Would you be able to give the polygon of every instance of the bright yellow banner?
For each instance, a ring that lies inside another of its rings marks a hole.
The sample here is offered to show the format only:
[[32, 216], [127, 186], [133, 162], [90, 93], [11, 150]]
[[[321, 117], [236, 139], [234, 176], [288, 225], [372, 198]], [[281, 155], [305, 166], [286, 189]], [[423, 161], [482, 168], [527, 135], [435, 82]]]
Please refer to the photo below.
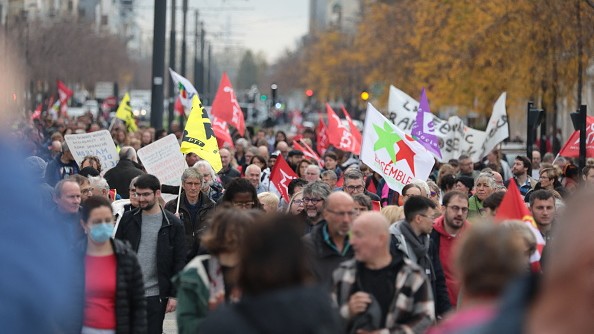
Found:
[[116, 114], [116, 118], [117, 118], [125, 122], [127, 128], [129, 132], [133, 132], [137, 131], [137, 125], [136, 125], [132, 109], [130, 105], [130, 97], [127, 92], [122, 99], [118, 107]]
[[216, 173], [222, 169], [222, 164], [217, 141], [209, 117], [196, 93], [192, 99], [192, 107], [183, 135], [181, 146], [181, 152], [185, 154], [193, 152], [201, 158], [209, 162]]

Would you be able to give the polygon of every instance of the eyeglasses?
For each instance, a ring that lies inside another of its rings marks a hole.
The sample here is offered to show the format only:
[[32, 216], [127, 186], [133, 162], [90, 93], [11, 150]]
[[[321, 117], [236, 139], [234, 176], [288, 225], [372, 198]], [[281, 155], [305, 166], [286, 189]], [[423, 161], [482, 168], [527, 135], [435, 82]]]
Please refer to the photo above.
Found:
[[451, 206], [447, 206], [447, 208], [449, 208], [456, 212], [461, 211], [463, 213], [467, 213], [469, 211], [468, 207]]
[[314, 204], [314, 205], [324, 200], [325, 199], [317, 198], [303, 198], [303, 203], [306, 204], [309, 202], [310, 203]]
[[298, 205], [302, 205], [304, 204], [304, 200], [294, 200], [293, 203]]
[[356, 186], [351, 185], [347, 186], [344, 188], [350, 191], [360, 191], [364, 189], [364, 186], [360, 185]]
[[433, 197], [437, 195], [437, 192], [433, 191], [431, 193], [430, 191], [430, 196]]
[[350, 217], [356, 216], [359, 213], [356, 211], [335, 211], [327, 208], [326, 211], [327, 211], [333, 214], [340, 216], [344, 216], [346, 215]]
[[253, 201], [251, 202], [237, 202], [233, 201], [232, 203], [235, 207], [242, 208], [249, 208], [253, 207], [254, 203]]
[[135, 195], [137, 197], [150, 197], [153, 193], [154, 195], [154, 192], [140, 193], [136, 192]]
[[185, 182], [185, 185], [189, 187], [193, 187], [192, 186], [196, 187], [200, 187], [204, 182], [204, 181], [202, 182]]

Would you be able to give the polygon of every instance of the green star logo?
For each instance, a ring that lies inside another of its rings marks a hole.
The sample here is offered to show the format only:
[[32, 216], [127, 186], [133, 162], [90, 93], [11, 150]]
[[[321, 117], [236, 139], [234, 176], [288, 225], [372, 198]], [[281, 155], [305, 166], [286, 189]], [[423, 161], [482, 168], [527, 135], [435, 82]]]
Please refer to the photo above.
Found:
[[378, 136], [378, 140], [374, 144], [374, 150], [377, 151], [382, 149], [386, 149], [393, 162], [396, 163], [396, 156], [394, 148], [395, 144], [402, 140], [402, 139], [398, 134], [394, 133], [392, 128], [389, 123], [385, 120], [383, 128], [378, 126], [374, 124], [373, 127], [375, 131]]

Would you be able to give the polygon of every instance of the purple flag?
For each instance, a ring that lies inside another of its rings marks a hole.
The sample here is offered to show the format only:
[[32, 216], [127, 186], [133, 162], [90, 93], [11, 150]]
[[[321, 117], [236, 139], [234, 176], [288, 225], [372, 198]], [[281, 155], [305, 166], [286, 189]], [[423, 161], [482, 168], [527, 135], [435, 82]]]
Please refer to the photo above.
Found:
[[411, 133], [414, 138], [424, 147], [437, 158], [440, 160], [442, 159], [441, 152], [439, 146], [439, 138], [434, 133], [435, 129], [433, 121], [433, 116], [430, 111], [427, 97], [424, 88], [423, 88], [421, 93], [420, 102], [416, 117], [416, 121], [413, 125]]

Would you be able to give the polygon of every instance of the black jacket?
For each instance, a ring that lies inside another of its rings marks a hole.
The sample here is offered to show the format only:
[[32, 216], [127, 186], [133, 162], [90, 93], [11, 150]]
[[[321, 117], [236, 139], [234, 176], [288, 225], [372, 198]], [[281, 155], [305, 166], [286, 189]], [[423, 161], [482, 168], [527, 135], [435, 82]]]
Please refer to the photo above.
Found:
[[336, 308], [332, 306], [329, 294], [318, 287], [295, 287], [268, 292], [257, 296], [244, 296], [238, 304], [225, 304], [218, 308], [207, 317], [202, 324], [200, 332], [209, 334], [220, 333], [266, 334], [280, 333], [289, 334], [311, 333], [310, 334], [344, 333], [340, 317]]
[[[176, 292], [171, 280], [175, 274], [182, 270], [185, 265], [186, 253], [183, 224], [174, 214], [162, 209], [163, 217], [163, 221], [159, 233], [157, 243], [157, 271], [160, 295], [162, 298], [171, 297], [175, 297]], [[116, 238], [129, 242], [133, 250], [137, 253], [140, 244], [142, 220], [142, 209], [136, 209], [136, 210], [125, 212], [121, 220], [116, 233]]]
[[303, 240], [307, 250], [308, 259], [311, 270], [319, 284], [330, 292], [333, 288], [332, 275], [335, 269], [343, 262], [351, 259], [354, 255], [353, 249], [350, 245], [344, 256], [327, 244], [324, 240], [323, 231], [323, 227], [327, 225], [326, 221], [324, 220], [315, 225], [310, 233], [306, 234], [303, 238]]
[[[199, 206], [198, 213], [193, 221], [191, 215], [186, 205], [185, 193], [182, 191], [179, 209], [180, 218], [184, 226], [187, 255], [186, 260], [188, 262], [198, 254], [198, 250], [200, 246], [200, 236], [207, 226], [207, 218], [209, 214], [215, 207], [215, 203], [203, 193], [200, 193], [197, 205]], [[177, 198], [168, 202], [165, 206], [164, 209], [175, 214], [177, 205]]]
[[[117, 266], [116, 271], [116, 290], [115, 303], [116, 325], [116, 334], [137, 334], [146, 333], [147, 329], [146, 302], [144, 295], [144, 284], [141, 270], [136, 255], [128, 245], [121, 241], [112, 239], [111, 243], [116, 259]], [[80, 284], [77, 287], [81, 304], [84, 305], [85, 293], [85, 268], [84, 264], [86, 253], [87, 243], [85, 238], [77, 247], [80, 258], [80, 271], [81, 277], [76, 281]], [[84, 307], [79, 310], [80, 314], [72, 319], [78, 319], [78, 326], [76, 331], [73, 329], [72, 333], [80, 333], [84, 316]]]
[[229, 165], [227, 168], [224, 168], [219, 171], [218, 174], [220, 176], [221, 182], [224, 188], [226, 188], [229, 183], [236, 178], [242, 177], [240, 172]]
[[137, 176], [144, 174], [139, 165], [132, 161], [127, 159], [123, 159], [118, 162], [116, 166], [109, 170], [105, 173], [104, 177], [108, 183], [111, 189], [115, 188], [118, 194], [124, 199], [129, 199], [129, 188], [131, 180]]

